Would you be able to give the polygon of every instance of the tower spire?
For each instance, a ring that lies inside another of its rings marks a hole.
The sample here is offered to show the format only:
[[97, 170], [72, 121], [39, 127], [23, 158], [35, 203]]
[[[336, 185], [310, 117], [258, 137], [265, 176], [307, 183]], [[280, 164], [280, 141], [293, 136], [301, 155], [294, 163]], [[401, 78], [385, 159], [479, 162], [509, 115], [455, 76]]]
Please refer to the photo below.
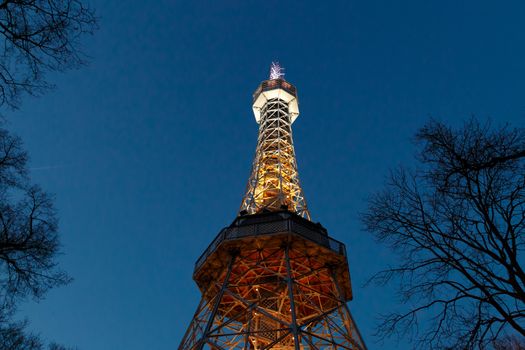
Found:
[[293, 143], [291, 126], [299, 114], [297, 92], [295, 86], [284, 80], [284, 69], [276, 62], [272, 62], [270, 69], [270, 79], [262, 82], [253, 95], [253, 110], [256, 120], [259, 125], [259, 132], [257, 145], [251, 173], [248, 183], [246, 192], [241, 203], [240, 211], [250, 214], [254, 214], [264, 211], [279, 211], [285, 209], [289, 210], [305, 218], [310, 219], [310, 215], [299, 179], [297, 164]]

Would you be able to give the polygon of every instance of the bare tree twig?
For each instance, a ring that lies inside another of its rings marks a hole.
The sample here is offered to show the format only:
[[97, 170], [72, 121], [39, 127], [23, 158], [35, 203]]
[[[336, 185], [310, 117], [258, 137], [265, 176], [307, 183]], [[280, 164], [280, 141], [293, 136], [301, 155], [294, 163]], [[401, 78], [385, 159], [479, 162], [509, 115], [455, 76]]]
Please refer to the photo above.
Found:
[[85, 63], [85, 56], [81, 53], [79, 40], [81, 36], [93, 33], [97, 27], [97, 19], [93, 10], [89, 9], [79, 0], [4, 0], [0, 5], [0, 35], [4, 40], [0, 42], [0, 105], [5, 104], [13, 109], [18, 106], [21, 93], [38, 94], [52, 86], [45, 79], [45, 73], [52, 71], [62, 71], [80, 66]]

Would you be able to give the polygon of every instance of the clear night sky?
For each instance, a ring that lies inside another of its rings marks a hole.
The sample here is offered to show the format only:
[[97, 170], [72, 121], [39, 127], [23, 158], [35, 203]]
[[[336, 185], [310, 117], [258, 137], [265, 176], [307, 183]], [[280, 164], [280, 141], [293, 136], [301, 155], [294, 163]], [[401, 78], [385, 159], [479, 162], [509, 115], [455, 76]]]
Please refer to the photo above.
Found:
[[286, 69], [286, 78], [298, 87], [301, 114], [294, 125], [294, 139], [302, 183], [314, 222], [319, 220], [334, 237], [346, 243], [356, 298], [349, 305], [370, 349], [405, 349], [391, 341], [379, 345], [372, 336], [377, 314], [398, 306], [391, 288], [362, 287], [368, 277], [395, 260], [388, 251], [375, 244], [358, 222], [358, 213], [364, 209], [367, 195], [380, 188], [389, 168], [413, 162], [412, 134], [430, 115], [457, 126], [471, 114], [523, 127], [525, 119], [525, 4], [521, 2], [465, 1], [343, 1], [321, 6], [322, 1], [282, 2], [237, 1], [104, 1], [92, 1], [101, 18], [101, 30], [85, 42], [85, 51], [91, 55], [91, 65], [80, 70], [49, 77], [58, 87], [40, 98], [25, 98], [21, 110], [9, 113], [10, 128], [23, 137], [30, 154], [34, 180], [56, 195], [64, 253], [60, 264], [76, 279], [71, 285], [51, 291], [44, 302], [26, 304], [21, 312], [32, 320], [32, 327], [46, 337], [85, 349], [176, 349], [201, 296], [191, 277], [194, 262], [220, 229], [233, 221], [244, 191], [256, 145], [257, 127], [251, 111], [251, 93], [267, 77], [270, 61], [279, 60]]

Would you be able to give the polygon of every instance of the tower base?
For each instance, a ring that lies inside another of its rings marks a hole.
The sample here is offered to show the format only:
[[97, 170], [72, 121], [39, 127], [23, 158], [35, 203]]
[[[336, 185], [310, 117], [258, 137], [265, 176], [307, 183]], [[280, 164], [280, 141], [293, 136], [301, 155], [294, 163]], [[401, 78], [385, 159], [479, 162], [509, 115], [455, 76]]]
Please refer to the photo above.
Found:
[[[353, 350], [366, 350], [365, 345], [356, 327], [346, 303], [351, 296], [349, 277], [344, 276], [348, 270], [346, 256], [334, 252], [289, 230], [267, 234], [232, 239], [215, 245], [216, 251], [207, 256], [208, 264], [203, 264], [195, 273], [195, 277], [204, 295], [190, 325], [180, 345], [178, 350], [200, 350], [204, 348], [222, 350], [310, 349], [315, 350], [339, 348]], [[252, 215], [247, 221], [250, 226], [250, 219], [258, 225], [264, 224], [264, 216]], [[295, 218], [291, 215], [280, 216], [281, 223]], [[230, 229], [239, 226], [234, 222]], [[340, 285], [348, 280], [348, 286]]]

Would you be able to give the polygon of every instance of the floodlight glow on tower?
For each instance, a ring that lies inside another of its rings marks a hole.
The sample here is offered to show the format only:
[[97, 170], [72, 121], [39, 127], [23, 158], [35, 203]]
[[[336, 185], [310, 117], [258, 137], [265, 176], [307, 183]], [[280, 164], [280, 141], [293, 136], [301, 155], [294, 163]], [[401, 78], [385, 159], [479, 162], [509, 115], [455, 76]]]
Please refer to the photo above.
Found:
[[241, 204], [239, 215], [229, 227], [223, 228], [197, 261], [193, 276], [202, 294], [202, 299], [180, 344], [179, 350], [326, 350], [367, 350], [347, 305], [353, 297], [345, 245], [329, 236], [322, 224], [310, 222], [310, 216], [299, 181], [292, 136], [291, 125], [299, 114], [296, 88], [283, 79], [283, 70], [277, 63], [272, 63], [269, 80], [263, 81], [253, 95], [253, 111], [259, 128], [256, 152], [246, 192]]
[[274, 62], [271, 66], [270, 73], [270, 80], [262, 82], [254, 94], [252, 107], [256, 121], [259, 125], [259, 133], [257, 146], [252, 168], [252, 172], [248, 182], [246, 193], [241, 204], [240, 211], [253, 214], [268, 210], [278, 210], [286, 208], [309, 220], [310, 216], [303, 192], [300, 184], [293, 142], [291, 125], [299, 115], [299, 108], [296, 88], [282, 78], [284, 69]]

